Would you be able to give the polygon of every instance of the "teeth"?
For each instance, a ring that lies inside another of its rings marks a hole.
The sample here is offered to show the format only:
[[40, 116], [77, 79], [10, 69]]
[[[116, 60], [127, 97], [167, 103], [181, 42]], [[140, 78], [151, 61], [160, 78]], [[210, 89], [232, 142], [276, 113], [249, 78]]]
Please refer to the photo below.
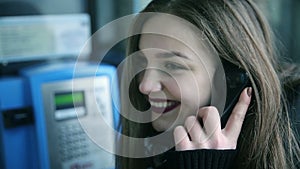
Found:
[[165, 108], [173, 105], [174, 104], [176, 103], [168, 102], [158, 102], [150, 101], [150, 104], [155, 107], [161, 108]]

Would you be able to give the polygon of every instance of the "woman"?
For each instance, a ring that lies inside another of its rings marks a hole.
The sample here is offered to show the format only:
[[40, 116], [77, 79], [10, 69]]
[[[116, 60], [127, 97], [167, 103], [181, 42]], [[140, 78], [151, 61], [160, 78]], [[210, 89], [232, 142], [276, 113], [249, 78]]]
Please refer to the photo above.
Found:
[[[128, 58], [123, 71], [122, 87], [122, 113], [124, 117], [122, 121], [122, 133], [127, 136], [137, 138], [148, 138], [167, 133], [165, 138], [158, 141], [151, 141], [145, 139], [145, 149], [153, 152], [140, 157], [130, 155], [123, 157], [118, 157], [118, 167], [131, 169], [138, 168], [266, 168], [283, 169], [295, 168], [299, 159], [299, 146], [292, 131], [282, 81], [289, 78], [280, 78], [280, 67], [277, 60], [270, 29], [267, 23], [253, 2], [249, 0], [154, 0], [141, 12], [155, 12], [156, 14], [144, 17], [138, 17], [133, 29], [141, 35], [132, 36], [129, 41]], [[222, 83], [223, 72], [220, 63], [224, 66], [227, 87], [226, 104], [222, 106], [223, 95], [218, 82]], [[136, 151], [137, 144], [123, 139], [120, 145], [120, 152]], [[230, 87], [236, 77], [240, 78], [241, 83], [231, 89]], [[229, 97], [231, 93], [238, 91], [237, 97]], [[143, 120], [136, 112], [144, 113]], [[223, 109], [228, 117], [223, 118]], [[176, 147], [170, 148], [170, 143]]]

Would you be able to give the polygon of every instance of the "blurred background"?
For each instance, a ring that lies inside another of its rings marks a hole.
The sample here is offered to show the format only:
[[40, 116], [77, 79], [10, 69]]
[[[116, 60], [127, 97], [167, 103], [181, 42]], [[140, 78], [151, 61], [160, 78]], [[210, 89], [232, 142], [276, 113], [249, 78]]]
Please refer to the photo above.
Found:
[[[86, 44], [87, 40], [97, 31], [118, 18], [141, 11], [151, 0], [0, 0], [0, 168], [9, 169], [92, 168], [99, 168], [114, 169], [114, 156], [100, 149], [92, 142], [78, 124], [78, 119], [89, 119], [96, 109], [100, 109], [113, 127], [119, 124], [115, 114], [118, 113], [112, 95], [117, 95], [117, 86], [112, 80], [116, 72], [116, 68], [125, 56], [126, 44], [122, 41], [114, 46], [105, 56], [100, 67], [95, 63], [99, 62], [99, 57], [114, 38], [121, 34], [126, 34], [127, 30], [122, 27], [118, 27], [106, 34], [96, 35], [91, 43]], [[255, 0], [262, 11], [268, 19], [277, 38], [276, 43], [281, 52], [280, 57], [285, 60], [300, 64], [300, 0]], [[80, 76], [73, 76], [74, 62], [79, 54], [85, 56], [79, 59], [85, 63], [79, 67]], [[92, 80], [94, 76], [98, 76], [97, 91], [85, 82]], [[77, 86], [74, 99], [74, 87], [71, 82], [79, 81], [81, 86]], [[76, 112], [75, 107], [80, 108], [80, 117]], [[114, 146], [114, 139], [107, 142]], [[96, 104], [90, 98], [96, 97]], [[80, 80], [83, 76], [88, 79]], [[95, 122], [92, 117], [90, 123]], [[112, 85], [115, 90], [110, 90]], [[95, 67], [98, 71], [94, 72]], [[87, 47], [81, 50], [83, 46]]]
[[290, 61], [300, 63], [300, 54], [299, 50], [300, 40], [300, 19], [299, 21], [300, 13], [300, 0], [256, 0], [263, 13], [265, 14], [271, 25], [276, 36], [280, 42], [277, 44], [283, 43], [279, 46], [283, 52], [282, 57], [286, 58]]
[[[29, 15], [47, 15], [87, 13], [89, 15], [91, 23], [90, 30], [92, 34], [108, 23], [123, 16], [135, 13], [144, 8], [151, 0], [71, 0], [66, 0], [62, 1], [56, 0], [21, 0], [23, 1], [0, 0], [0, 16]], [[281, 56], [290, 59], [294, 62], [300, 62], [300, 54], [297, 50], [300, 43], [300, 22], [298, 18], [300, 15], [299, 9], [300, 9], [300, 0], [256, 0], [259, 6], [265, 14], [270, 22], [275, 33], [281, 43], [279, 43], [283, 52]], [[113, 48], [105, 59], [106, 62], [117, 65], [124, 56], [125, 47], [123, 43]], [[112, 33], [104, 36], [95, 38], [98, 41], [109, 43], [109, 40], [114, 36], [123, 31], [121, 27], [119, 30], [111, 30]], [[102, 47], [95, 45], [92, 52], [88, 58], [92, 60], [96, 58]], [[0, 54], [4, 47], [0, 48]], [[0, 44], [4, 45], [4, 41]], [[93, 43], [97, 45], [97, 42]]]
[[[16, 68], [18, 64], [16, 62], [22, 61], [22, 65], [27, 65], [30, 59], [31, 64], [33, 60], [36, 62], [47, 59], [53, 60], [54, 56], [45, 56], [38, 58], [30, 58], [26, 56], [22, 58], [16, 59], [15, 63], [11, 63], [12, 59], [8, 60], [4, 59], [12, 56], [5, 56], [8, 55], [15, 55], [15, 53], [9, 53], [13, 50], [16, 52], [23, 52], [24, 47], [17, 49], [15, 42], [11, 44], [7, 41], [17, 37], [12, 37], [11, 35], [13, 31], [10, 26], [11, 30], [9, 36], [7, 31], [4, 26], [11, 25], [10, 21], [6, 21], [7, 17], [20, 16], [26, 16], [19, 21], [18, 29], [14, 28], [14, 35], [23, 33], [18, 31], [23, 26], [32, 23], [32, 16], [51, 16], [55, 15], [62, 18], [65, 15], [87, 14], [89, 18], [89, 30], [91, 35], [108, 23], [123, 16], [135, 13], [139, 11], [147, 5], [151, 0], [66, 0], [62, 1], [58, 0], [43, 0], [39, 1], [35, 0], [24, 0], [20, 1], [16, 0], [0, 0], [0, 23], [3, 27], [0, 33], [1, 37], [0, 42], [0, 60], [3, 64], [0, 70], [0, 74], [6, 74], [12, 71], [10, 65]], [[109, 44], [112, 38], [120, 33], [126, 31], [119, 27], [118, 29], [109, 31], [112, 32], [99, 37], [94, 37], [93, 48], [88, 57], [87, 60], [97, 60], [98, 54], [102, 52], [103, 46], [99, 46], [100, 40], [102, 45]], [[111, 64], [116, 65], [121, 61], [124, 56], [124, 51], [125, 47], [124, 44], [118, 44], [109, 52], [105, 58], [104, 62]], [[40, 39], [40, 42], [49, 44], [49, 38], [43, 37], [46, 39]], [[65, 23], [65, 27], [72, 26]], [[60, 58], [65, 57], [61, 55]], [[48, 33], [45, 30], [44, 33]], [[56, 51], [51, 51], [55, 53]]]

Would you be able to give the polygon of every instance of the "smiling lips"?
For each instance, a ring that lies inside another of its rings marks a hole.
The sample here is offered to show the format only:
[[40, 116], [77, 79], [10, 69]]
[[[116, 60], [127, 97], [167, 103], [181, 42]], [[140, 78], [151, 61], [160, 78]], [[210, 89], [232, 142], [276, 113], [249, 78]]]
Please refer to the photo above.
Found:
[[171, 100], [157, 99], [149, 99], [149, 101], [151, 105], [151, 110], [157, 113], [166, 113], [176, 108], [176, 107], [180, 105], [180, 102]]

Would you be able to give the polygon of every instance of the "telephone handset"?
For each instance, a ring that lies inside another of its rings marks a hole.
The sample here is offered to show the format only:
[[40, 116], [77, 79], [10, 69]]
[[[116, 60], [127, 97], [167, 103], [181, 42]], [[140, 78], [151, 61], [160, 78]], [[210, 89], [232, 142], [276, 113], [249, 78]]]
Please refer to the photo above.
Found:
[[245, 71], [237, 66], [223, 59], [222, 61], [224, 70], [225, 71], [227, 90], [225, 108], [223, 113], [221, 117], [221, 127], [223, 128], [225, 127], [228, 120], [234, 107], [238, 101], [241, 93], [246, 87], [250, 87], [251, 86], [249, 78]]

